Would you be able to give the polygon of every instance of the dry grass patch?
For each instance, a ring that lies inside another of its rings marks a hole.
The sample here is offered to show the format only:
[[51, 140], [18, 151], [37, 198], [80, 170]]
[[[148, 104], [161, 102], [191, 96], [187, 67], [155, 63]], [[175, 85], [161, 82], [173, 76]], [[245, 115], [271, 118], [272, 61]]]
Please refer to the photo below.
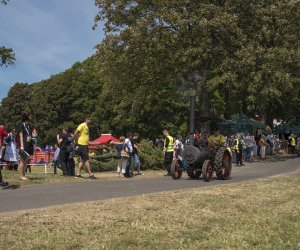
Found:
[[211, 188], [203, 188], [154, 194], [129, 198], [69, 205], [25, 212], [1, 215], [1, 228], [0, 245], [5, 249], [206, 249], [300, 249], [300, 174], [294, 176], [278, 177], [241, 184], [224, 185]]

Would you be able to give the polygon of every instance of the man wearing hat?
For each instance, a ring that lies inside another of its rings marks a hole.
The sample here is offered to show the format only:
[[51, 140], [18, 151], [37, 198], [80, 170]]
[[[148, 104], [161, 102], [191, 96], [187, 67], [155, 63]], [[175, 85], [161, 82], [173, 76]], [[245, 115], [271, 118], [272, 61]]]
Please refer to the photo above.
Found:
[[213, 134], [209, 136], [208, 140], [208, 144], [209, 148], [217, 148], [225, 145], [226, 141], [225, 137], [221, 134], [220, 133], [219, 129], [216, 127], [214, 127], [213, 130]]

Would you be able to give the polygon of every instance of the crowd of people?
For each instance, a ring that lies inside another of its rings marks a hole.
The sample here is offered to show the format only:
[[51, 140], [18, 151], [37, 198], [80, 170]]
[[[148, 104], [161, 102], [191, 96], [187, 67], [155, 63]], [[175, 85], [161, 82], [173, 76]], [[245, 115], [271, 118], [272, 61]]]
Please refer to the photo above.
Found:
[[[89, 145], [90, 141], [89, 132], [89, 126], [92, 120], [90, 116], [86, 116], [83, 123], [78, 126], [74, 133], [70, 133], [69, 128], [63, 128], [56, 136], [55, 152], [52, 160], [54, 165], [54, 172], [57, 173], [57, 168], [62, 169], [62, 176], [73, 176], [77, 178], [84, 178], [81, 174], [82, 169], [85, 167], [88, 174], [88, 178], [93, 180], [96, 179], [95, 175], [91, 172]], [[5, 164], [9, 170], [19, 170], [21, 181], [27, 181], [26, 170], [30, 160], [30, 156], [34, 155], [34, 149], [36, 146], [36, 142], [34, 136], [34, 130], [31, 125], [32, 115], [30, 112], [23, 112], [22, 119], [17, 129], [12, 129], [8, 134], [2, 125], [0, 125], [0, 164], [0, 186], [8, 186], [7, 182], [3, 181], [1, 170]], [[137, 169], [137, 175], [142, 175], [139, 154], [138, 134], [128, 133], [127, 137], [121, 136], [120, 138], [120, 142], [112, 142], [111, 144], [116, 148], [118, 163], [117, 171], [120, 177], [131, 177], [134, 175], [133, 170]], [[75, 154], [79, 160], [76, 174], [75, 171]]]
[[[127, 134], [127, 139], [124, 135], [119, 138], [120, 142], [111, 142], [112, 145], [115, 145], [116, 153], [116, 157], [118, 161], [117, 172], [120, 178], [121, 177], [133, 177], [134, 175], [134, 169], [138, 170], [137, 171], [137, 175], [144, 175], [141, 171], [141, 163], [139, 157], [140, 146], [138, 143], [139, 136], [136, 132], [135, 134], [131, 132]], [[132, 163], [133, 160], [133, 165]]]
[[[217, 127], [215, 127], [212, 134], [210, 135], [203, 129], [193, 135], [193, 142], [195, 146], [204, 146], [208, 148], [225, 147], [229, 149], [232, 153], [232, 162], [236, 163], [236, 166], [240, 167], [245, 166], [244, 162], [253, 162], [256, 157], [265, 158], [266, 154], [271, 155], [288, 153], [295, 154], [297, 153], [300, 157], [300, 134], [298, 137], [294, 134], [286, 135], [276, 135], [270, 132], [261, 131], [257, 129], [256, 132], [251, 135], [248, 133], [244, 133], [234, 134], [227, 137], [222, 135]], [[179, 156], [182, 157], [182, 153], [185, 145], [189, 144], [189, 136], [183, 143], [181, 136], [172, 137], [168, 131], [164, 129], [163, 133], [164, 137], [156, 140], [156, 145], [162, 147], [164, 152], [165, 162], [166, 176], [170, 176], [171, 166], [173, 159]]]
[[[295, 154], [300, 148], [300, 138], [292, 134], [287, 137], [275, 135], [271, 133], [266, 134], [258, 130], [251, 135], [249, 133], [241, 134], [235, 134], [227, 137], [223, 136], [216, 127], [210, 137], [205, 130], [197, 131], [193, 136], [193, 143], [196, 145], [203, 145], [209, 148], [223, 146], [231, 149], [233, 162], [238, 166], [244, 166], [244, 162], [252, 162], [256, 156], [264, 158], [266, 154], [283, 153], [289, 152]], [[61, 168], [63, 176], [74, 176], [77, 178], [83, 178], [81, 171], [85, 167], [87, 171], [89, 179], [97, 179], [91, 170], [89, 147], [90, 140], [89, 135], [89, 126], [92, 121], [90, 116], [86, 116], [83, 123], [78, 126], [74, 133], [69, 132], [69, 128], [65, 128], [57, 134], [56, 138], [55, 153], [53, 158], [55, 173], [57, 168]], [[3, 180], [1, 170], [3, 166], [2, 162], [6, 162], [6, 165], [9, 170], [19, 170], [21, 181], [27, 181], [26, 172], [27, 166], [36, 146], [36, 133], [31, 124], [32, 116], [31, 112], [24, 112], [22, 116], [21, 122], [16, 129], [12, 129], [7, 133], [2, 124], [0, 127], [0, 186], [6, 186], [9, 184]], [[134, 176], [134, 169], [137, 169], [137, 175], [142, 175], [139, 154], [140, 150], [139, 137], [138, 133], [128, 133], [126, 138], [124, 135], [119, 138], [120, 142], [111, 142], [111, 145], [115, 147], [116, 157], [118, 161], [117, 172], [120, 177], [130, 177]], [[181, 157], [184, 149], [184, 145], [189, 144], [190, 137], [183, 141], [181, 136], [172, 137], [168, 130], [164, 128], [162, 137], [156, 140], [155, 144], [162, 148], [165, 162], [166, 176], [170, 175], [172, 162], [174, 158]], [[75, 154], [79, 159], [77, 171], [75, 174]]]
[[[3, 125], [0, 125], [0, 150], [1, 148], [0, 157], [0, 186], [4, 187], [9, 184], [3, 180], [1, 171], [3, 166], [2, 162], [5, 162], [9, 169], [19, 170], [21, 181], [27, 181], [26, 170], [31, 157], [34, 153], [34, 149], [36, 146], [36, 141], [34, 129], [31, 126], [32, 116], [31, 112], [23, 112], [21, 122], [16, 129], [12, 129], [8, 134]], [[61, 132], [57, 134], [57, 143], [55, 147], [54, 163], [55, 167], [62, 169], [63, 176], [74, 176], [78, 178], [82, 178], [81, 173], [82, 168], [85, 167], [89, 175], [89, 179], [96, 179], [95, 175], [91, 173], [88, 145], [89, 147], [89, 125], [91, 122], [90, 116], [86, 116], [84, 122], [78, 126], [74, 134], [70, 133], [68, 128], [64, 128]], [[79, 158], [79, 162], [76, 175], [75, 174], [75, 160], [74, 162], [75, 151]]]

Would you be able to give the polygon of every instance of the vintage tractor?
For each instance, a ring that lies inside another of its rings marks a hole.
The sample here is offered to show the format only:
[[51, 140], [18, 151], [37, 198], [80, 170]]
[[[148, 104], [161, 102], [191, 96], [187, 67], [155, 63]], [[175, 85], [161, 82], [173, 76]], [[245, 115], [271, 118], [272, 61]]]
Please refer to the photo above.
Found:
[[[230, 178], [232, 166], [232, 159], [230, 150], [224, 147], [220, 147], [215, 149], [210, 149], [205, 146], [201, 146], [187, 145], [184, 150], [183, 157], [174, 158], [172, 163], [171, 170], [171, 175], [173, 179], [177, 179], [181, 178], [183, 170], [185, 170], [190, 178], [195, 179], [199, 179], [202, 174], [203, 181], [209, 182], [213, 177], [214, 171], [218, 179], [224, 180]], [[185, 164], [182, 162], [185, 161]]]
[[212, 179], [215, 172], [218, 179], [224, 180], [230, 178], [232, 166], [232, 155], [230, 150], [222, 145], [210, 148], [206, 144], [202, 143], [194, 143], [195, 119], [195, 98], [191, 96], [190, 107], [190, 137], [188, 145], [185, 146], [183, 153], [183, 157], [174, 158], [172, 163], [171, 170], [171, 175], [173, 179], [178, 179], [182, 177], [182, 172], [186, 170], [189, 177], [193, 179], [198, 179], [202, 176], [204, 181], [208, 182]]

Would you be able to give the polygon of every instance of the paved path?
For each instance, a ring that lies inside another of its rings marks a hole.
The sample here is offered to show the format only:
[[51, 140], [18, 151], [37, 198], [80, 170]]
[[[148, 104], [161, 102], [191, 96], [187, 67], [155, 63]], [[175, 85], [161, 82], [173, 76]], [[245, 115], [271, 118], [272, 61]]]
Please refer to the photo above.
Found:
[[300, 158], [274, 162], [262, 162], [247, 164], [247, 166], [242, 168], [238, 168], [234, 166], [231, 179], [226, 181], [216, 180], [206, 183], [201, 180], [190, 180], [186, 175], [180, 180], [175, 181], [168, 177], [161, 177], [145, 179], [142, 180], [137, 177], [132, 179], [108, 181], [87, 181], [72, 183], [24, 186], [18, 189], [12, 190], [9, 189], [0, 191], [0, 212], [7, 212], [45, 207], [50, 206], [89, 201], [102, 200], [120, 197], [125, 197], [167, 191], [189, 188], [212, 186], [234, 183], [262, 178], [293, 172], [300, 170]]

